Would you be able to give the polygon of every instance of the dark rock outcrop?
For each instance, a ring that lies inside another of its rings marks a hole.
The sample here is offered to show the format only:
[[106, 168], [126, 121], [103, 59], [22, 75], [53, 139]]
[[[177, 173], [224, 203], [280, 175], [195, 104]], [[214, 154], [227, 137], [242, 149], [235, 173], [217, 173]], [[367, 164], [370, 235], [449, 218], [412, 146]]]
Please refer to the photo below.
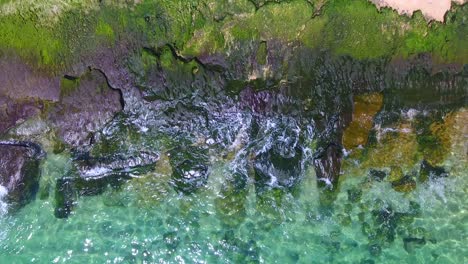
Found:
[[40, 168], [39, 170], [40, 159], [44, 156], [40, 146], [30, 142], [10, 141], [0, 141], [0, 185], [4, 186], [8, 192], [8, 199], [14, 209], [24, 205], [33, 199], [37, 193], [40, 175]]
[[392, 182], [392, 185], [393, 189], [399, 192], [409, 192], [415, 189], [416, 187], [416, 181], [410, 175], [406, 175], [400, 179], [397, 180]]

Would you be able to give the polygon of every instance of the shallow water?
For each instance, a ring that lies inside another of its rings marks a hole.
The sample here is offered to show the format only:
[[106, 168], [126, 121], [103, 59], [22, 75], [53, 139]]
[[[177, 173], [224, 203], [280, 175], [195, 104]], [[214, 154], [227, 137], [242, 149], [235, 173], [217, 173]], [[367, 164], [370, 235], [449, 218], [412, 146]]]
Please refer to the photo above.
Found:
[[[79, 198], [77, 207], [68, 219], [58, 219], [54, 217], [54, 203], [52, 197], [43, 200], [37, 199], [16, 213], [2, 216], [0, 224], [0, 263], [194, 263], [373, 263], [466, 263], [468, 250], [465, 246], [468, 242], [468, 215], [466, 202], [468, 185], [465, 169], [453, 170], [450, 177], [431, 180], [423, 184], [418, 184], [417, 189], [406, 195], [393, 190], [389, 182], [364, 183], [367, 175], [353, 175], [345, 171], [336, 200], [328, 209], [320, 205], [314, 172], [310, 168], [296, 190], [286, 193], [275, 200], [270, 194], [256, 195], [253, 184], [249, 183], [248, 192], [239, 200], [245, 204], [245, 218], [240, 211], [234, 210], [233, 217], [220, 213], [220, 208], [229, 204], [218, 203], [223, 195], [220, 191], [228, 165], [218, 161], [213, 168], [207, 186], [193, 195], [181, 195], [175, 192], [168, 183], [168, 176], [156, 173], [127, 182], [121, 191], [108, 190], [104, 195]], [[381, 251], [377, 248], [370, 250], [369, 239], [363, 232], [363, 224], [372, 222], [372, 211], [391, 208], [394, 212], [403, 213], [411, 211], [410, 201], [420, 205], [420, 211], [411, 223], [397, 223], [394, 241], [382, 244]], [[425, 245], [405, 249], [403, 237], [419, 235], [425, 238]], [[347, 190], [362, 189], [362, 197], [351, 203]], [[56, 158], [53, 162], [63, 165], [64, 161]], [[240, 221], [229, 222], [238, 216]]]

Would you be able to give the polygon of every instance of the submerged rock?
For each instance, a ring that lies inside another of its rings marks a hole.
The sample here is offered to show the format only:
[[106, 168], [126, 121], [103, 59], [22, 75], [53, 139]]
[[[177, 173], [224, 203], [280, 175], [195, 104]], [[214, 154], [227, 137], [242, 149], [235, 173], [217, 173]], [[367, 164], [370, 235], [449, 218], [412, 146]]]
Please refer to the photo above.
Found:
[[372, 169], [369, 171], [369, 175], [370, 179], [377, 181], [382, 181], [387, 175], [388, 174], [384, 171]]
[[224, 224], [231, 227], [236, 227], [240, 225], [244, 220], [247, 216], [246, 205], [248, 190], [244, 188], [245, 189], [239, 189], [234, 185], [225, 185], [221, 190], [219, 197], [215, 199], [215, 204], [217, 215]]
[[170, 163], [172, 167], [172, 179], [171, 183], [177, 191], [187, 194], [194, 192], [201, 187], [205, 185], [208, 179], [209, 172], [207, 150], [199, 147], [191, 146], [183, 147], [176, 148], [170, 151]]
[[57, 179], [56, 185], [55, 196], [55, 209], [54, 213], [57, 218], [67, 218], [71, 213], [77, 198], [77, 194], [73, 186], [73, 180], [65, 178]]
[[348, 200], [354, 203], [360, 201], [362, 194], [362, 190], [355, 188], [356, 189], [351, 189], [347, 191], [348, 196]]
[[110, 177], [92, 178], [85, 179], [80, 177], [66, 177], [58, 179], [57, 178], [55, 194], [55, 216], [58, 218], [66, 218], [70, 215], [80, 196], [90, 196], [99, 195], [105, 192], [108, 188], [119, 189], [121, 186], [128, 178], [124, 176], [116, 177], [108, 176]]
[[168, 250], [169, 250], [172, 252], [176, 250], [179, 245], [181, 241], [181, 239], [176, 231], [172, 231], [164, 234], [163, 237], [164, 242]]
[[409, 253], [411, 253], [415, 250], [414, 249], [424, 246], [426, 244], [426, 240], [423, 236], [423, 238], [409, 237], [405, 237], [407, 238], [403, 238], [404, 246], [405, 250]]
[[381, 246], [377, 244], [371, 244], [368, 246], [369, 252], [372, 256], [379, 256], [381, 254], [382, 250]]
[[56, 218], [65, 218], [69, 216], [79, 196], [84, 196], [99, 195], [106, 191], [109, 187], [113, 189], [119, 189], [122, 183], [134, 176], [152, 171], [155, 167], [155, 165], [159, 158], [159, 154], [143, 152], [138, 155], [126, 157], [124, 156], [113, 156], [97, 158], [93, 158], [86, 155], [79, 157], [74, 161], [76, 168], [76, 176], [66, 177], [58, 179], [56, 183], [55, 198], [56, 205], [55, 214]]

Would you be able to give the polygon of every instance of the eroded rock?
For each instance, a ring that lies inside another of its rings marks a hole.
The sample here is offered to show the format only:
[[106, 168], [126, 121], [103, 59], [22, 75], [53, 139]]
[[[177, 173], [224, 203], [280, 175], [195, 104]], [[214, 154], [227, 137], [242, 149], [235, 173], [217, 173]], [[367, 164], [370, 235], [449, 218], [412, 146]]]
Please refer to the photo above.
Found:
[[84, 75], [78, 78], [67, 76], [62, 79], [61, 86], [61, 101], [52, 108], [49, 113], [49, 118], [57, 130], [60, 137], [64, 142], [74, 147], [81, 147], [89, 145], [92, 140], [92, 133], [97, 131], [113, 118], [115, 114], [123, 109], [122, 97], [120, 91], [114, 90], [109, 86], [105, 77], [100, 71], [95, 70], [91, 70]]
[[16, 100], [6, 96], [2, 96], [0, 93], [0, 134], [4, 133], [10, 128], [18, 124], [23, 122], [31, 117], [39, 114], [43, 108], [43, 104], [39, 101], [32, 100], [30, 99]]

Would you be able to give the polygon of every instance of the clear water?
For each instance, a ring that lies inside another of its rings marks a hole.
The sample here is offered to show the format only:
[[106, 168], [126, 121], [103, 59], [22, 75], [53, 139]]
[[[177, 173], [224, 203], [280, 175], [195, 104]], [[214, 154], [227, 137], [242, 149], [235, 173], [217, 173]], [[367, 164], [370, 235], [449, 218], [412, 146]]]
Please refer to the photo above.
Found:
[[[53, 197], [43, 200], [36, 200], [12, 215], [4, 215], [0, 221], [0, 263], [217, 263], [370, 263], [370, 259], [378, 263], [466, 263], [468, 256], [468, 220], [467, 201], [468, 178], [466, 174], [466, 161], [452, 157], [453, 169], [451, 177], [434, 180], [418, 185], [416, 190], [408, 194], [396, 193], [386, 181], [363, 185], [364, 175], [355, 175], [345, 172], [338, 196], [331, 208], [325, 209], [319, 204], [319, 194], [314, 173], [310, 170], [294, 192], [284, 194], [281, 199], [263, 199], [270, 202], [260, 202], [252, 184], [244, 199], [245, 216], [238, 225], [229, 225], [229, 220], [236, 216], [236, 209], [232, 217], [221, 214], [219, 209], [231, 205], [220, 202], [220, 191], [227, 166], [220, 161], [213, 169], [207, 187], [192, 195], [180, 196], [168, 185], [168, 176], [161, 172], [129, 181], [120, 192], [110, 190], [103, 195], [80, 198], [72, 216], [67, 219], [55, 219]], [[403, 213], [409, 211], [410, 201], [421, 204], [421, 211], [412, 223], [399, 225], [394, 241], [383, 245], [380, 254], [372, 255], [369, 249], [369, 241], [363, 230], [363, 222], [371, 222], [372, 210], [391, 207], [394, 211]], [[425, 245], [405, 251], [403, 239], [409, 233], [423, 232], [427, 241]], [[56, 173], [66, 166], [66, 159], [59, 156], [49, 156], [45, 166], [50, 174]], [[349, 202], [347, 190], [357, 187], [363, 190], [362, 198], [356, 202]]]

